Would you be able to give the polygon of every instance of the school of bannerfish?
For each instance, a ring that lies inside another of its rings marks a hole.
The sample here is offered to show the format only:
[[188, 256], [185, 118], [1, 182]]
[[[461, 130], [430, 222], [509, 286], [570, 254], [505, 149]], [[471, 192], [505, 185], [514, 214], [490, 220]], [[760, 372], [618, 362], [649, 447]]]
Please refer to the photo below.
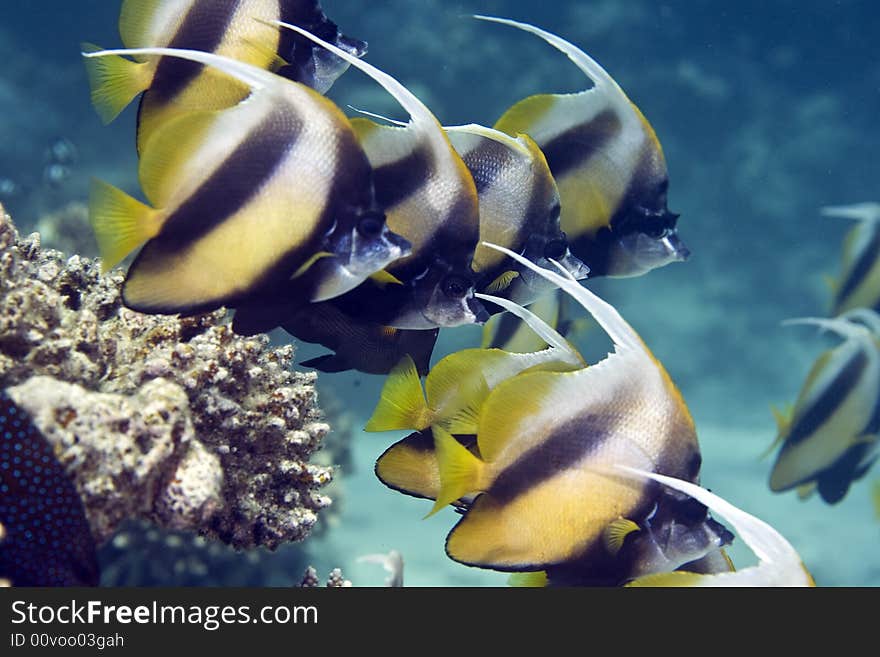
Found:
[[[215, 3], [198, 0], [124, 0], [119, 22], [124, 49], [84, 48], [94, 105], [108, 122], [141, 93], [137, 139], [140, 182], [146, 204], [100, 181], [93, 184], [89, 215], [107, 270], [136, 252], [123, 287], [124, 304], [141, 313], [192, 314], [225, 307], [235, 310], [233, 329], [246, 335], [280, 327], [301, 340], [322, 344], [335, 352], [305, 364], [329, 373], [351, 369], [389, 375], [367, 431], [412, 430], [378, 459], [375, 472], [383, 483], [407, 494], [434, 500], [431, 514], [451, 504], [462, 513], [445, 544], [449, 557], [463, 564], [513, 573], [511, 582], [526, 585], [812, 585], [812, 580], [792, 546], [771, 527], [699, 486], [701, 452], [689, 408], [661, 363], [616, 309], [577, 282], [589, 276], [638, 276], [690, 255], [675, 231], [678, 216], [667, 209], [668, 175], [659, 139], [643, 114], [602, 67], [574, 44], [531, 25], [498, 18], [476, 17], [531, 33], [567, 56], [592, 83], [576, 94], [533, 96], [513, 105], [494, 126], [443, 126], [422, 102], [394, 78], [365, 62], [366, 43], [344, 36], [313, 1], [255, 0]], [[323, 94], [348, 67], [359, 69], [386, 90], [410, 116], [404, 124], [373, 115], [350, 119]], [[613, 352], [596, 364], [587, 363], [565, 336], [559, 299], [567, 297], [585, 309], [613, 342]], [[501, 313], [483, 347], [454, 353], [429, 367], [439, 329], [484, 322]], [[880, 368], [872, 327], [853, 316], [828, 324], [854, 343], [840, 359], [864, 353], [866, 378]], [[719, 520], [727, 521], [754, 552], [759, 564], [736, 572], [724, 549], [734, 536]], [[780, 488], [803, 484], [802, 475], [775, 476]], [[860, 468], [869, 442], [852, 440]], [[523, 348], [504, 350], [516, 333]]]

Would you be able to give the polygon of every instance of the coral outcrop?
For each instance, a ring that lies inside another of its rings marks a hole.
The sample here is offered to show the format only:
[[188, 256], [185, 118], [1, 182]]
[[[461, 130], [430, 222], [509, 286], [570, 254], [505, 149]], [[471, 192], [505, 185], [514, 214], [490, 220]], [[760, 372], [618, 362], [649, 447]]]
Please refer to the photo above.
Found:
[[292, 372], [293, 346], [270, 347], [267, 337], [245, 338], [234, 335], [223, 311], [187, 318], [145, 315], [123, 308], [120, 297], [121, 271], [102, 275], [98, 262], [41, 248], [39, 234], [20, 239], [12, 222], [0, 206], [0, 385], [31, 413], [75, 481], [97, 540], [106, 540], [124, 518], [141, 517], [172, 529], [189, 529], [239, 548], [269, 547], [305, 538], [331, 500], [319, 490], [332, 479], [332, 467], [309, 462], [329, 429], [317, 405], [313, 374]]

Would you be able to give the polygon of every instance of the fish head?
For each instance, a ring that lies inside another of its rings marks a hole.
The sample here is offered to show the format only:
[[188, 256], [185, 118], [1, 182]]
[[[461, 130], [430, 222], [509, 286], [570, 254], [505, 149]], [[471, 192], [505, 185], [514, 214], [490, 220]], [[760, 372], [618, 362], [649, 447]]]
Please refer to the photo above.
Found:
[[726, 527], [709, 516], [707, 507], [693, 499], [674, 491], [663, 491], [651, 514], [639, 526], [639, 532], [633, 532], [631, 542], [625, 544], [626, 556], [631, 562], [630, 577], [674, 571], [685, 565], [703, 558], [730, 544], [735, 537]]
[[[590, 268], [570, 251], [566, 234], [560, 230], [530, 236], [522, 255], [541, 268], [556, 271], [557, 267], [554, 262], [561, 266], [574, 280], [582, 280], [588, 277]], [[527, 267], [520, 266], [516, 269], [518, 275], [511, 284], [509, 291], [502, 295], [521, 305], [529, 305], [546, 294], [556, 289], [555, 285]]]
[[489, 320], [489, 314], [475, 296], [475, 285], [473, 273], [468, 266], [456, 266], [436, 257], [430, 266], [410, 283], [411, 295], [411, 302], [406, 315], [395, 327], [421, 329], [443, 327], [452, 327], [469, 324], [482, 324]]
[[[292, 44], [289, 51], [281, 53], [288, 62], [279, 72], [282, 76], [307, 85], [322, 94], [327, 92], [338, 78], [348, 70], [350, 63], [301, 36], [291, 36]], [[362, 57], [367, 53], [368, 45], [365, 41], [350, 37], [342, 33], [336, 23], [329, 19], [320, 8], [320, 3], [303, 3], [314, 6], [299, 8], [297, 19], [292, 21], [327, 42], [358, 58]]]
[[671, 263], [686, 261], [690, 255], [690, 251], [677, 234], [676, 224], [679, 216], [665, 208], [656, 211], [639, 206], [630, 212], [626, 220], [615, 225], [613, 238], [608, 252], [607, 275], [618, 277], [635, 277]]
[[383, 212], [367, 210], [356, 214], [351, 220], [336, 221], [327, 235], [326, 241], [329, 253], [335, 257], [316, 261], [314, 266], [321, 282], [311, 300], [317, 302], [328, 300], [350, 291], [370, 276], [382, 270], [391, 263], [410, 254], [411, 248], [409, 241], [388, 229]]

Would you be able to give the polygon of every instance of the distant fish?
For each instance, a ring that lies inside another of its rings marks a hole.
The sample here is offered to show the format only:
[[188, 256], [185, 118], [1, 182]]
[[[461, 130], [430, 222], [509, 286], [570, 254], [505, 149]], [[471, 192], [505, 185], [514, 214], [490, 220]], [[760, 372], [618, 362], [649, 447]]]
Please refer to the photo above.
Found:
[[559, 188], [562, 210], [562, 228], [568, 236], [572, 253], [590, 267], [592, 276], [637, 276], [670, 263], [687, 259], [689, 252], [676, 233], [677, 215], [670, 212], [667, 206], [668, 174], [664, 154], [653, 128], [620, 87], [600, 65], [573, 44], [534, 26], [505, 19], [476, 16], [480, 19], [500, 23], [533, 33], [564, 53], [593, 81], [594, 86], [586, 91], [574, 94], [533, 96], [514, 105], [501, 118], [494, 127], [510, 134], [526, 133], [534, 139], [545, 154]]
[[0, 543], [0, 578], [8, 580], [15, 586], [97, 586], [99, 578], [95, 544], [77, 490], [54, 455], [53, 449], [26, 414], [4, 390], [0, 390], [0, 525], [4, 528], [6, 536]]
[[770, 525], [732, 505], [720, 497], [693, 483], [676, 478], [620, 465], [621, 470], [636, 476], [653, 480], [690, 496], [730, 523], [739, 535], [759, 559], [758, 565], [733, 572], [724, 572], [713, 574], [700, 574], [680, 571], [646, 576], [632, 581], [629, 586], [639, 586], [760, 587], [811, 587], [816, 585], [793, 546]]
[[386, 586], [391, 587], [403, 587], [404, 562], [401, 553], [396, 550], [392, 550], [386, 554], [374, 554], [364, 555], [357, 558], [357, 563], [372, 563], [382, 565], [385, 570], [390, 574], [386, 581]]
[[140, 157], [140, 181], [151, 206], [143, 204], [105, 183], [94, 182], [90, 202], [90, 215], [106, 270], [146, 241], [130, 269], [122, 291], [125, 303], [134, 310], [153, 313], [192, 313], [238, 303], [271, 285], [297, 279], [299, 304], [340, 296], [409, 251], [408, 242], [389, 232], [374, 196], [370, 166], [344, 114], [331, 102], [309, 88], [244, 63], [203, 52], [160, 49], [87, 53], [86, 58], [130, 54], [190, 60], [212, 66], [255, 89], [250, 100], [223, 111], [189, 113], [165, 124], [152, 137]]
[[390, 374], [383, 387], [380, 400], [365, 427], [366, 431], [375, 432], [407, 429], [420, 431], [433, 426], [439, 426], [454, 434], [466, 434], [475, 433], [482, 405], [492, 390], [511, 377], [524, 371], [540, 369], [569, 370], [584, 367], [584, 361], [562, 336], [530, 312], [508, 300], [487, 295], [477, 295], [482, 299], [512, 310], [552, 347], [533, 353], [512, 353], [494, 349], [467, 349], [456, 352], [444, 358], [433, 367], [428, 374], [423, 392], [417, 368], [411, 359], [405, 358]]
[[[502, 132], [474, 124], [446, 128], [450, 139], [474, 178], [479, 198], [480, 224], [480, 240], [501, 245], [522, 254], [531, 261], [543, 267], [550, 267], [550, 260], [558, 261], [577, 281], [587, 277], [589, 269], [569, 251], [567, 238], [560, 228], [560, 202], [558, 190], [544, 155], [532, 139], [526, 135], [510, 136]], [[529, 305], [553, 288], [551, 284], [525, 267], [513, 266], [503, 254], [479, 244], [474, 255], [473, 268], [479, 277], [479, 291], [510, 299], [520, 305]]]
[[849, 232], [844, 243], [842, 272], [838, 280], [832, 284], [834, 295], [831, 314], [838, 315], [857, 308], [868, 308], [880, 311], [880, 203], [862, 203], [853, 205], [824, 207], [821, 211], [823, 216], [850, 219], [858, 222]]
[[880, 343], [877, 335], [864, 325], [842, 317], [837, 319], [809, 319], [791, 320], [790, 324], [811, 324], [834, 332], [845, 339], [840, 345], [824, 353], [814, 364], [789, 415], [778, 414], [779, 431], [775, 444], [782, 444], [769, 479], [770, 488], [777, 493], [795, 488], [805, 494], [815, 486], [825, 503], [834, 504], [843, 499], [852, 483], [865, 475], [877, 458], [876, 451], [880, 429]]
[[441, 486], [433, 511], [470, 495], [478, 495], [447, 538], [446, 549], [450, 558], [469, 565], [508, 571], [540, 570], [581, 561], [602, 550], [607, 555], [604, 538], [609, 527], [622, 517], [640, 526], [655, 511], [658, 500], [654, 488], [603, 476], [596, 469], [622, 463], [651, 471], [667, 472], [696, 482], [702, 461], [693, 420], [680, 394], [666, 372], [641, 339], [613, 307], [573, 281], [552, 271], [540, 269], [518, 254], [503, 249], [506, 254], [551, 280], [587, 308], [613, 341], [616, 351], [598, 364], [566, 372], [540, 371], [523, 373], [499, 384], [488, 396], [479, 415], [476, 452], [467, 449], [438, 426], [433, 425]]
[[[203, 51], [231, 58], [268, 70], [275, 69], [296, 81], [314, 86], [320, 93], [325, 92], [347, 65], [320, 49], [311, 48], [308, 41], [301, 40], [266, 23], [280, 20], [297, 23], [311, 29], [319, 29], [358, 56], [367, 51], [364, 43], [344, 37], [323, 13], [317, 0], [170, 0], [164, 3], [153, 0], [124, 0], [118, 25], [125, 48], [162, 47]], [[138, 150], [142, 151], [150, 137], [157, 128], [178, 116], [194, 111], [217, 110], [234, 106], [250, 93], [249, 87], [197, 62], [171, 58], [153, 59], [138, 56], [134, 62], [120, 57], [86, 60], [94, 105], [104, 122], [110, 122], [139, 94], [145, 91], [138, 114]]]

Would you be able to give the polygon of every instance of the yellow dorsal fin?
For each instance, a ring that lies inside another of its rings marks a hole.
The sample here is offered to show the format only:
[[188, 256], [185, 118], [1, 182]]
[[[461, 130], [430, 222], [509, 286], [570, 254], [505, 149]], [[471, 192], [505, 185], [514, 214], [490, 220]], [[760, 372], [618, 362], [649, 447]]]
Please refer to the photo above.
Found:
[[436, 426], [432, 428], [435, 444], [435, 450], [439, 469], [440, 483], [440, 489], [435, 503], [427, 517], [433, 515], [449, 504], [469, 494], [480, 491], [485, 464], [445, 430]]
[[558, 96], [546, 94], [530, 96], [510, 107], [498, 121], [494, 127], [499, 130], [509, 134], [527, 133], [531, 127], [535, 126], [553, 107], [558, 100]]
[[699, 586], [702, 580], [708, 576], [704, 575], [682, 571], [674, 571], [674, 572], [650, 574], [638, 578], [626, 584], [627, 587], [690, 587]]
[[102, 270], [105, 272], [118, 264], [137, 247], [158, 234], [161, 224], [158, 212], [118, 189], [102, 181], [94, 179], [90, 187], [89, 216], [102, 260]]
[[531, 588], [542, 588], [548, 586], [548, 579], [546, 571], [537, 571], [535, 572], [514, 573], [510, 575], [507, 581], [508, 585], [512, 587]]
[[[148, 88], [152, 79], [153, 71], [149, 64], [136, 62], [119, 56], [96, 57], [84, 59], [90, 86], [92, 102], [102, 121], [107, 124], [113, 121], [131, 102], [139, 94]], [[82, 44], [83, 52], [99, 52], [101, 48], [92, 44]]]
[[166, 0], [124, 0], [120, 11], [119, 26], [119, 31], [123, 44], [128, 48], [137, 48], [155, 45], [153, 37], [150, 33], [150, 28], [155, 22], [157, 13], [163, 4], [167, 5]]
[[378, 432], [402, 429], [414, 429], [421, 430], [430, 426], [430, 413], [426, 402], [417, 368], [411, 356], [406, 355], [390, 372], [383, 387], [380, 400], [365, 427], [365, 431]]
[[627, 536], [633, 532], [640, 530], [639, 525], [631, 520], [622, 517], [611, 522], [606, 528], [603, 533], [603, 541], [605, 546], [609, 553], [615, 556], [619, 553]]
[[393, 275], [385, 270], [381, 270], [376, 272], [369, 277], [370, 279], [381, 286], [392, 285], [403, 285], [403, 282]]
[[494, 294], [508, 288], [511, 284], [519, 275], [519, 273], [515, 271], [505, 271], [494, 280], [485, 288], [484, 292], [488, 294]]

